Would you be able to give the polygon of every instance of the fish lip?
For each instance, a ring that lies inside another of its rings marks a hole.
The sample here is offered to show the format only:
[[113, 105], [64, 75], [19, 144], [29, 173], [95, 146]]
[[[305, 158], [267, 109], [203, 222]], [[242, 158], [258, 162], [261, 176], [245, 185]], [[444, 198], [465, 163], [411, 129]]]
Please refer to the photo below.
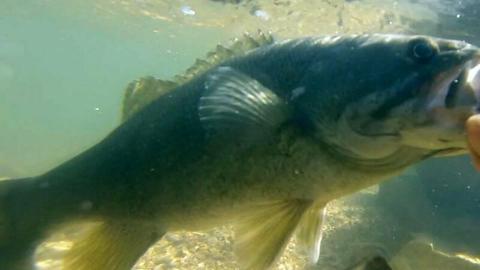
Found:
[[440, 149], [435, 151], [434, 151], [433, 155], [438, 157], [441, 156], [452, 156], [464, 153], [468, 150], [466, 148], [458, 147], [451, 147], [449, 148]]
[[433, 93], [428, 103], [428, 108], [432, 110], [436, 108], [443, 108], [447, 102], [447, 98], [452, 91], [453, 84], [460, 76], [465, 69], [465, 63], [463, 63], [453, 67], [448, 70], [437, 75], [434, 83], [432, 86]]
[[474, 111], [474, 113], [480, 113], [480, 55], [477, 55], [475, 58], [469, 61], [469, 65], [468, 74], [466, 79], [466, 83], [468, 83], [472, 89], [474, 96], [475, 94], [476, 101], [476, 105]]
[[386, 137], [397, 138], [401, 137], [401, 134], [397, 132], [387, 132], [383, 133], [379, 132], [380, 133], [375, 133], [359, 132], [357, 131], [358, 134], [362, 136], [370, 137], [373, 139], [381, 137]]
[[[428, 99], [427, 104], [428, 111], [433, 112], [439, 109], [454, 109], [458, 106], [455, 104], [451, 104], [452, 100], [450, 99], [456, 99], [462, 91], [468, 91], [463, 88], [470, 87], [475, 96], [475, 107], [472, 111], [480, 112], [480, 52], [477, 52], [461, 63], [452, 67], [445, 71], [437, 75], [435, 80], [431, 88], [433, 91]], [[462, 76], [466, 76], [466, 78], [462, 78]]]

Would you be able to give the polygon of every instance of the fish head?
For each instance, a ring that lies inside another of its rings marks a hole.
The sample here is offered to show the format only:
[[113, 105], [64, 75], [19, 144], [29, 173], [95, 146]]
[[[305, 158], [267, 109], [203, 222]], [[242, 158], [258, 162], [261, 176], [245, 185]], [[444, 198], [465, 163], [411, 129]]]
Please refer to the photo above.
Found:
[[421, 36], [409, 36], [374, 35], [361, 38], [355, 38], [341, 44], [332, 45], [331, 49], [334, 53], [336, 60], [328, 64], [330, 69], [326, 76], [317, 72], [316, 83], [329, 86], [325, 90], [309, 96], [310, 107], [315, 106], [312, 102], [323, 108], [309, 111], [314, 123], [316, 133], [336, 153], [354, 160], [377, 165], [381, 163], [401, 163], [405, 165], [430, 156], [465, 153], [467, 146], [465, 136], [465, 120], [479, 111], [480, 89], [480, 52], [478, 48], [465, 42]]

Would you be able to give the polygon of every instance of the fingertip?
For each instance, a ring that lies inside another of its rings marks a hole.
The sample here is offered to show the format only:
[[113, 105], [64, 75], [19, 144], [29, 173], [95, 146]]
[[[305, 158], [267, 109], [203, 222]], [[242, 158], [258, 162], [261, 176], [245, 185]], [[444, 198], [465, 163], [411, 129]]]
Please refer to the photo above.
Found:
[[472, 158], [473, 164], [475, 169], [480, 172], [480, 157], [476, 155], [473, 155]]
[[467, 138], [469, 150], [470, 150], [473, 164], [477, 171], [480, 171], [480, 115], [474, 115], [469, 118], [466, 123]]
[[467, 119], [467, 124], [466, 122], [467, 130], [470, 132], [475, 131], [480, 132], [480, 114], [476, 114], [478, 115], [474, 115]]

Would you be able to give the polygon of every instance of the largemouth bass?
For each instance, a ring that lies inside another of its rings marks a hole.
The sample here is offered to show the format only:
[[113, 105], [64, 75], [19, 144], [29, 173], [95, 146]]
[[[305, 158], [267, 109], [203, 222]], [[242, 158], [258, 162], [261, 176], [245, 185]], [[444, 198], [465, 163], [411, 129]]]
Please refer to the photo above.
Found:
[[378, 183], [399, 174], [407, 167], [429, 157], [462, 154], [467, 150], [464, 123], [468, 117], [478, 112], [480, 85], [479, 48], [464, 42], [423, 36], [381, 35], [366, 35], [314, 37], [274, 42], [219, 60], [179, 83], [168, 84], [167, 90], [139, 108], [101, 142], [43, 175], [25, 179], [13, 179], [0, 182], [0, 266], [4, 269], [29, 269], [33, 267], [32, 254], [37, 244], [64, 223], [94, 221], [100, 223], [83, 238], [76, 241], [64, 260], [64, 270], [130, 269], [144, 252], [168, 231], [197, 230], [224, 224], [234, 224], [238, 260], [244, 269], [267, 269], [278, 258], [294, 231], [315, 262], [320, 250], [322, 209], [329, 201]]

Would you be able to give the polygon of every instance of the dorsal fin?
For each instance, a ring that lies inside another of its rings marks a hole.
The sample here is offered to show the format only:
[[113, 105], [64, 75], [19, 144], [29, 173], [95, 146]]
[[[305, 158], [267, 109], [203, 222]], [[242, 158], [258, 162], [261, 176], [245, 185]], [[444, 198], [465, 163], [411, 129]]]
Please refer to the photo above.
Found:
[[192, 66], [183, 74], [175, 77], [175, 82], [183, 83], [190, 80], [227, 59], [244, 55], [251, 50], [265, 45], [272, 44], [274, 41], [273, 36], [269, 33], [263, 33], [262, 31], [258, 31], [258, 33], [253, 35], [245, 33], [242, 38], [237, 38], [233, 40], [229, 46], [218, 45], [214, 50], [208, 52], [205, 59], [197, 59], [193, 66]]
[[176, 82], [163, 80], [158, 80], [153, 77], [149, 76], [148, 77], [144, 77], [129, 83], [125, 91], [123, 102], [122, 113], [122, 122], [126, 121], [129, 118], [145, 106], [147, 105], [158, 97], [166, 93], [174, 88], [179, 85]]
[[126, 88], [123, 102], [122, 115], [122, 123], [126, 120], [155, 99], [162, 95], [202, 74], [211, 68], [216, 66], [225, 60], [244, 55], [253, 49], [266, 45], [272, 44], [274, 41], [272, 34], [259, 31], [255, 34], [245, 33], [242, 38], [233, 39], [229, 46], [217, 45], [215, 49], [207, 53], [205, 59], [197, 59], [193, 65], [186, 70], [183, 74], [177, 75], [171, 80], [162, 80], [156, 79], [150, 76], [138, 79], [130, 83]]

